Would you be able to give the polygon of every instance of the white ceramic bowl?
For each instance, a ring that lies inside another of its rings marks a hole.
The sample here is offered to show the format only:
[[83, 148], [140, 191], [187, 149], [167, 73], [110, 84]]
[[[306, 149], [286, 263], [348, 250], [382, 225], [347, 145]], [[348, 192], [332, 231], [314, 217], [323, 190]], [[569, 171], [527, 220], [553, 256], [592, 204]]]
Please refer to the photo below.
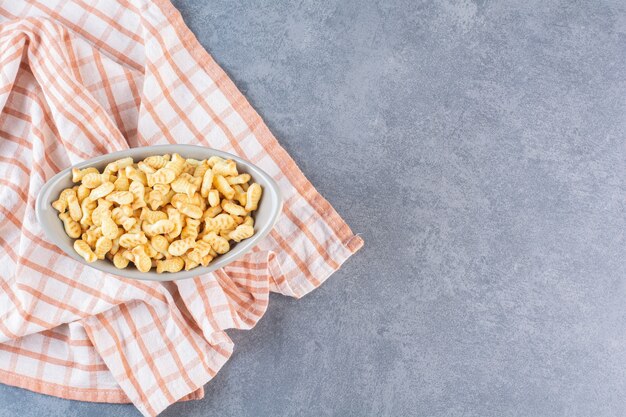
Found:
[[[36, 217], [49, 241], [61, 248], [68, 256], [91, 267], [108, 273], [132, 279], [162, 281], [167, 281], [193, 277], [207, 273], [223, 267], [247, 253], [263, 238], [269, 233], [275, 224], [282, 209], [282, 201], [278, 185], [268, 174], [253, 164], [232, 154], [204, 147], [188, 145], [161, 145], [146, 147], [134, 148], [97, 157], [68, 168], [55, 175], [41, 189], [36, 202]], [[253, 182], [259, 183], [263, 188], [263, 193], [257, 209], [253, 214], [255, 221], [255, 235], [232, 246], [231, 251], [217, 257], [206, 267], [197, 267], [188, 271], [157, 274], [154, 269], [149, 272], [140, 272], [131, 264], [125, 269], [118, 269], [107, 259], [88, 263], [73, 250], [73, 240], [65, 232], [62, 221], [58, 217], [58, 213], [50, 204], [58, 198], [61, 190], [75, 185], [71, 180], [71, 168], [94, 167], [102, 171], [107, 164], [118, 159], [130, 156], [137, 162], [151, 155], [173, 154], [178, 152], [182, 157], [203, 160], [215, 155], [227, 159], [236, 161], [239, 172], [250, 174]]]

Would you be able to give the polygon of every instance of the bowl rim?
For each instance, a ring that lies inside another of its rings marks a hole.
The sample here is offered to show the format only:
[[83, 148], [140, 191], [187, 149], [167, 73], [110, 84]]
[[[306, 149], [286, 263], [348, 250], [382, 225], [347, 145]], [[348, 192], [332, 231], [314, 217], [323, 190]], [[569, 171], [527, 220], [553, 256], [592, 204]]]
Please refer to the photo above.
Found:
[[[44, 183], [37, 196], [35, 206], [35, 217], [42, 229], [47, 240], [52, 243], [67, 255], [83, 264], [100, 271], [120, 277], [129, 279], [155, 281], [171, 281], [195, 277], [209, 273], [224, 267], [248, 253], [264, 238], [269, 234], [277, 222], [283, 206], [283, 199], [277, 182], [266, 172], [257, 165], [236, 155], [209, 147], [183, 144], [166, 144], [131, 148], [114, 152], [89, 159], [63, 169]], [[255, 224], [255, 235], [236, 244], [232, 250], [218, 257], [206, 267], [199, 266], [188, 271], [181, 271], [174, 273], [165, 273], [157, 274], [153, 269], [144, 273], [134, 269], [118, 269], [108, 260], [98, 260], [92, 263], [87, 262], [73, 250], [68, 251], [63, 248], [66, 244], [63, 240], [69, 236], [58, 236], [49, 229], [44, 218], [44, 212], [52, 201], [56, 200], [58, 196], [52, 196], [51, 192], [55, 185], [70, 176], [73, 168], [81, 169], [106, 163], [122, 158], [150, 152], [154, 155], [178, 153], [185, 158], [194, 158], [193, 153], [200, 149], [208, 155], [231, 159], [244, 168], [244, 172], [250, 173], [253, 180], [260, 178], [268, 185], [264, 187], [263, 197], [272, 199], [264, 202], [272, 207], [269, 217], [269, 221], [259, 227]]]

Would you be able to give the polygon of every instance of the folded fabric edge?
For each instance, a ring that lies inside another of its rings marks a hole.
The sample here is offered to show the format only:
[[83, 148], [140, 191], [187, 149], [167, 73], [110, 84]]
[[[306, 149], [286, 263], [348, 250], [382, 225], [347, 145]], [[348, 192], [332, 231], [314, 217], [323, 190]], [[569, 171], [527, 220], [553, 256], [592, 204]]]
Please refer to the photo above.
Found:
[[341, 244], [346, 250], [334, 255], [333, 259], [337, 264], [336, 268], [330, 270], [320, 275], [316, 275], [317, 285], [308, 285], [297, 285], [291, 284], [285, 279], [281, 279], [283, 276], [281, 265], [275, 256], [271, 256], [268, 262], [269, 271], [276, 286], [276, 290], [284, 295], [300, 299], [320, 286], [333, 274], [340, 268], [342, 264], [363, 246], [364, 242], [362, 238], [354, 234], [351, 238]]
[[[90, 402], [106, 403], [125, 404], [131, 404], [130, 400], [121, 388], [115, 389], [81, 388], [74, 388], [49, 382], [45, 382], [37, 379], [3, 370], [0, 370], [0, 383], [10, 386], [24, 389], [41, 394], [57, 397], [63, 399]], [[204, 388], [201, 388], [179, 399], [178, 401], [185, 401], [198, 400], [204, 398]]]
[[0, 370], [0, 382], [6, 385], [13, 386], [29, 390], [35, 392], [65, 399], [93, 402], [120, 403], [130, 403], [130, 401], [124, 392], [120, 389], [77, 388], [69, 387], [62, 385], [43, 381], [33, 378], [3, 370]]

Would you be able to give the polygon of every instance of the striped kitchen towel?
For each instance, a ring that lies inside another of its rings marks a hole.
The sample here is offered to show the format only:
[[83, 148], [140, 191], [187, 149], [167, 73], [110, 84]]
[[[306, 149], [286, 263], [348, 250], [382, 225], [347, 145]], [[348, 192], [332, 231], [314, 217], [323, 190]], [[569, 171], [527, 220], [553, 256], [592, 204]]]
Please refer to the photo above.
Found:
[[[168, 0], [13, 0], [0, 2], [0, 322], [0, 382], [64, 398], [104, 402], [132, 402], [145, 416], [154, 416], [177, 400], [202, 398], [204, 384], [216, 374], [232, 353], [233, 343], [224, 330], [231, 328], [250, 329], [266, 311], [270, 291], [300, 298], [321, 284], [363, 244], [305, 177], [234, 84], [197, 41]], [[98, 155], [131, 147], [171, 143], [200, 144], [234, 153], [259, 165], [277, 180], [286, 203], [276, 228], [248, 255], [222, 270], [196, 278], [168, 283], [133, 281], [100, 272], [71, 260], [45, 238], [34, 216], [34, 200], [45, 181], [63, 168]]]

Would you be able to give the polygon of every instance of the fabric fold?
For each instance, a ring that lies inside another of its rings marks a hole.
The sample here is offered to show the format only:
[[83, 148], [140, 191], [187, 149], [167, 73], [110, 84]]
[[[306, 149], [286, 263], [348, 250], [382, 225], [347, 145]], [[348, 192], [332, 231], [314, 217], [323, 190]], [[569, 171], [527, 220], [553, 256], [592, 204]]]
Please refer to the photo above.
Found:
[[[104, 2], [81, 0], [23, 0], [0, 3], [0, 248], [0, 382], [64, 398], [104, 402], [132, 402], [145, 416], [154, 416], [175, 401], [202, 398], [204, 384], [212, 379], [234, 351], [226, 329], [252, 329], [267, 310], [270, 291], [299, 299], [320, 285], [364, 244], [313, 187], [237, 88], [184, 24], [178, 11], [166, 0], [115, 0]], [[243, 258], [216, 272], [181, 281], [166, 283], [134, 281], [103, 273], [76, 262], [46, 240], [34, 216], [34, 201], [43, 183], [65, 167], [86, 159], [125, 148], [168, 143], [198, 144], [234, 153], [255, 163], [275, 178], [284, 197], [284, 209], [274, 230]]]

